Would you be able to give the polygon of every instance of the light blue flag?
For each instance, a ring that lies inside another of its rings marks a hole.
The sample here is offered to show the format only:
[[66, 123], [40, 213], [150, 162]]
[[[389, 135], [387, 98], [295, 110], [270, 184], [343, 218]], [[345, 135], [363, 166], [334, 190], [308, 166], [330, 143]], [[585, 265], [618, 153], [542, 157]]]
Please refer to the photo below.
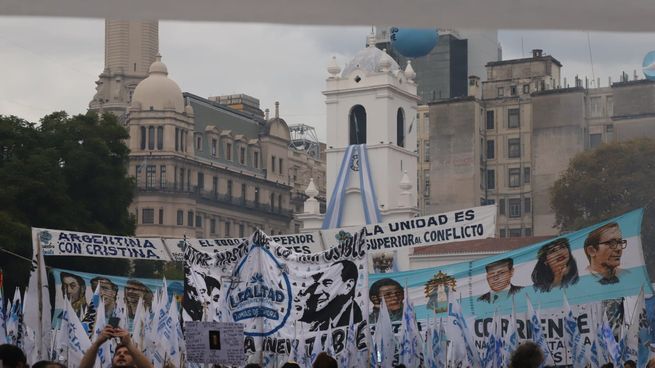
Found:
[[602, 330], [602, 322], [598, 321], [596, 325], [596, 336], [597, 350], [597, 354], [599, 361], [606, 361], [610, 359], [608, 352], [607, 346]]
[[600, 362], [597, 345], [597, 339], [598, 338], [594, 337], [591, 347], [591, 351], [590, 358], [591, 368], [600, 368]]
[[440, 317], [439, 328], [439, 349], [435, 351], [436, 356], [436, 360], [438, 368], [445, 368], [447, 365], [447, 345], [448, 341], [443, 320]]
[[449, 315], [448, 335], [451, 341], [453, 348], [452, 358], [454, 367], [460, 366], [465, 367], [478, 368], [482, 365], [477, 349], [474, 344], [474, 340], [471, 334], [471, 332], [463, 315], [461, 305], [452, 294], [449, 297], [448, 317]]
[[17, 346], [21, 347], [22, 324], [21, 309], [22, 311], [21, 302], [20, 291], [18, 287], [17, 287], [14, 294], [14, 299], [7, 316], [6, 327], [6, 332], [8, 343]]
[[6, 315], [4, 309], [4, 300], [1, 286], [0, 289], [0, 345], [5, 344], [9, 343], [8, 342], [6, 331]]
[[432, 328], [428, 330], [426, 349], [426, 368], [444, 368], [446, 361], [446, 338], [442, 320], [440, 318], [438, 326], [432, 326]]
[[621, 365], [621, 352], [620, 347], [616, 340], [612, 330], [607, 321], [603, 321], [601, 328], [601, 332], [606, 346], [609, 357], [616, 367]]
[[584, 368], [586, 364], [585, 359], [585, 351], [581, 335], [578, 326], [577, 319], [573, 314], [571, 307], [565, 294], [563, 295], [564, 313], [565, 313], [564, 320], [564, 325], [567, 338], [567, 342], [572, 362], [573, 368]]
[[542, 363], [542, 367], [545, 365], [551, 354], [548, 346], [546, 342], [542, 327], [540, 318], [538, 314], [535, 310], [530, 300], [526, 294], [526, 300], [528, 308], [528, 313], [530, 320], [530, 328], [533, 342], [539, 346], [544, 354], [544, 362]]
[[425, 359], [424, 364], [426, 368], [437, 368], [436, 361], [433, 347], [434, 345], [433, 340], [435, 340], [435, 336], [438, 340], [438, 332], [434, 326], [430, 326], [428, 321], [428, 326], [426, 330], [425, 348], [424, 349], [425, 355]]
[[514, 301], [514, 296], [512, 296], [512, 313], [509, 317], [508, 329], [505, 335], [504, 347], [503, 352], [503, 362], [501, 366], [505, 367], [509, 367], [510, 360], [511, 354], [515, 351], [518, 346], [518, 334], [516, 322], [516, 317]]
[[497, 335], [497, 323], [498, 317], [496, 312], [493, 318], [492, 327], [489, 331], [489, 335], [486, 342], [485, 352], [482, 361], [482, 368], [500, 368], [500, 362], [498, 362], [498, 357], [503, 355], [502, 354], [499, 348], [503, 344], [499, 344], [501, 335]]
[[414, 308], [409, 296], [409, 288], [405, 287], [405, 292], [403, 316], [403, 331], [400, 343], [400, 351], [399, 362], [409, 368], [414, 368], [420, 365], [422, 354], [422, 341], [418, 328]]

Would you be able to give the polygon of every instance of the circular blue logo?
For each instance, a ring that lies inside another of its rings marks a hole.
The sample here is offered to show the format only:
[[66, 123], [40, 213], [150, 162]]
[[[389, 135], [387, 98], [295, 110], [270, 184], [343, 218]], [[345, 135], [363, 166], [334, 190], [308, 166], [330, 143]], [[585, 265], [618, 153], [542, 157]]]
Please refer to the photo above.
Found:
[[231, 285], [226, 293], [227, 304], [234, 321], [244, 323], [244, 333], [248, 336], [267, 336], [276, 332], [285, 325], [290, 315], [293, 297], [287, 268], [276, 259], [267, 247], [263, 245], [255, 243], [236, 269], [234, 275], [239, 281]]

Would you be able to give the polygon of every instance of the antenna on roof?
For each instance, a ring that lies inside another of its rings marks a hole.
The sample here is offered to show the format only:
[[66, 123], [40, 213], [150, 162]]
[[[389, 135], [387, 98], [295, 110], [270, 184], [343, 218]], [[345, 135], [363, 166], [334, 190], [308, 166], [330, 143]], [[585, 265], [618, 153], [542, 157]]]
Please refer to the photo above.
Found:
[[587, 32], [587, 39], [590, 61], [592, 73], [592, 80], [596, 79], [595, 76], [593, 61], [591, 44], [590, 39], [590, 32]]

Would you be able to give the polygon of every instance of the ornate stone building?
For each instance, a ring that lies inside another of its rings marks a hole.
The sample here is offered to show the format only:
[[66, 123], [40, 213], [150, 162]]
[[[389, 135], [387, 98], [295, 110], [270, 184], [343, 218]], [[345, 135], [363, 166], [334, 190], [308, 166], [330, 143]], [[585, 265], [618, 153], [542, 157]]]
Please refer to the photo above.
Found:
[[243, 94], [205, 98], [184, 92], [168, 75], [168, 71], [158, 55], [158, 22], [121, 21], [106, 20], [105, 68], [97, 83], [97, 92], [90, 104], [90, 110], [104, 113], [111, 112], [120, 117], [129, 131], [130, 164], [129, 171], [136, 179], [136, 193], [131, 209], [137, 220], [137, 236], [181, 237], [185, 235], [205, 238], [247, 236], [257, 227], [270, 234], [290, 233], [299, 228], [292, 215], [306, 197], [303, 192], [312, 177], [319, 190], [318, 200], [325, 202], [325, 162], [323, 150], [313, 154], [292, 148], [289, 127], [279, 115], [279, 103], [272, 118], [261, 110], [257, 99]]

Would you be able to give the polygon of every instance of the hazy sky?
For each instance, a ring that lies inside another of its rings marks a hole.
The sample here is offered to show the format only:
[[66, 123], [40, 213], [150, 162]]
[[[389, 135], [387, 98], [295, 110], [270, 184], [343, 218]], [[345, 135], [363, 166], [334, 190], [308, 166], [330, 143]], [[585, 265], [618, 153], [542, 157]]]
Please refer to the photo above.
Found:
[[[262, 109], [273, 107], [275, 101], [280, 101], [280, 115], [290, 124], [303, 123], [315, 126], [320, 139], [325, 139], [325, 111], [323, 94], [327, 62], [334, 54], [342, 67], [354, 53], [364, 46], [370, 26], [355, 27], [287, 26], [263, 24], [210, 23], [161, 21], [160, 26], [160, 51], [169, 71], [169, 76], [179, 84], [181, 89], [204, 97], [236, 93], [245, 93], [260, 99]], [[34, 122], [49, 112], [64, 110], [70, 113], [83, 113], [95, 92], [95, 82], [104, 65], [104, 20], [94, 19], [0, 17], [0, 115], [16, 115]], [[641, 63], [645, 54], [655, 48], [655, 34], [542, 31], [499, 31], [504, 59], [528, 56], [532, 48], [540, 48], [557, 58], [564, 65], [563, 76], [572, 81], [574, 75], [592, 77], [588, 37], [590, 41], [594, 75], [601, 78], [601, 86], [607, 86], [609, 76], [615, 82], [623, 70], [632, 75], [636, 68], [641, 79]]]

